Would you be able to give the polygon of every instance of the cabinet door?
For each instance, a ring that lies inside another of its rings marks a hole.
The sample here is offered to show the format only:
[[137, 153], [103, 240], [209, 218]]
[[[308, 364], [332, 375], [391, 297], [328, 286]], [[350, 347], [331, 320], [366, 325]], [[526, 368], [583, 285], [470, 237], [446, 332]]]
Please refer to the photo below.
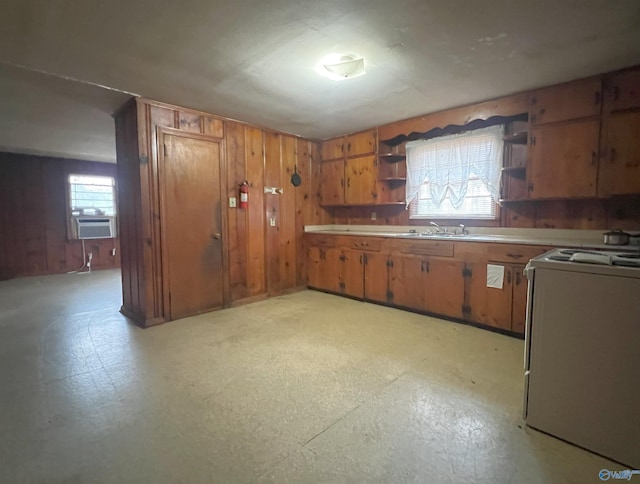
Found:
[[640, 193], [640, 142], [640, 112], [631, 112], [611, 114], [606, 121], [606, 140], [607, 148], [606, 159], [601, 162], [598, 192], [600, 196], [632, 194]]
[[516, 333], [523, 335], [525, 330], [525, 322], [527, 299], [527, 280], [523, 274], [524, 266], [522, 265], [519, 265], [511, 267], [513, 284], [512, 309], [512, 315], [511, 330]]
[[509, 266], [505, 266], [505, 272], [502, 288], [487, 287], [487, 263], [466, 263], [467, 268], [471, 270], [471, 275], [467, 282], [468, 300], [468, 311], [465, 315], [466, 319], [473, 322], [511, 331], [512, 301], [512, 274]]
[[331, 139], [323, 142], [321, 148], [322, 160], [327, 161], [345, 157], [344, 156], [344, 137], [340, 137], [338, 138]]
[[341, 292], [341, 279], [340, 275], [341, 263], [341, 253], [339, 249], [312, 247], [308, 249], [308, 285], [315, 288], [335, 292]]
[[463, 314], [462, 308], [464, 303], [464, 278], [463, 274], [464, 264], [462, 261], [430, 258], [423, 263], [424, 274], [425, 310], [433, 313], [450, 317], [462, 318]]
[[340, 205], [344, 205], [345, 200], [344, 181], [344, 160], [340, 160], [326, 161], [321, 164], [321, 181], [320, 186], [321, 204], [327, 206]]
[[377, 136], [376, 129], [351, 135], [346, 138], [345, 147], [344, 151], [347, 157], [355, 157], [364, 155], [375, 154], [377, 151]]
[[423, 266], [424, 259], [410, 256], [396, 256], [392, 255], [389, 259], [389, 290], [387, 302], [396, 306], [405, 307], [418, 310], [424, 310]]
[[387, 302], [387, 292], [389, 288], [388, 281], [388, 257], [386, 254], [374, 253], [365, 253], [364, 280], [364, 298], [368, 300], [380, 302]]
[[611, 78], [609, 83], [611, 87], [609, 91], [610, 97], [610, 109], [613, 111], [640, 107], [640, 70], [635, 70], [616, 74]]
[[529, 165], [527, 169], [530, 199], [595, 197], [596, 193], [596, 187], [599, 139], [599, 120], [590, 120], [558, 125], [537, 127], [532, 130]]
[[583, 81], [578, 81], [539, 90], [531, 95], [530, 119], [533, 125], [537, 125], [580, 118], [600, 115], [602, 94], [602, 83], [600, 79], [590, 79]]
[[339, 258], [340, 262], [339, 273], [339, 292], [346, 295], [362, 299], [364, 296], [364, 267], [363, 263], [364, 253], [361, 251], [346, 249], [342, 249]]
[[344, 201], [346, 205], [371, 204], [376, 203], [377, 197], [377, 160], [376, 156], [364, 156], [366, 157], [351, 158], [346, 160], [345, 173], [346, 180], [345, 185]]

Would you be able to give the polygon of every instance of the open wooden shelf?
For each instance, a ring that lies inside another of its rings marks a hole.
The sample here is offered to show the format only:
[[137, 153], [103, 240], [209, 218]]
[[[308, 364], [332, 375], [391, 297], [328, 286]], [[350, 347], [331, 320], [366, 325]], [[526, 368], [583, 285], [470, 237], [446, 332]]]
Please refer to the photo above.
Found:
[[508, 175], [520, 178], [524, 178], [526, 174], [526, 167], [524, 166], [514, 166], [510, 167], [504, 167], [500, 170], [504, 173]]
[[533, 200], [528, 198], [525, 198], [521, 199], [499, 199], [499, 203], [517, 203], [528, 202], [535, 201]]
[[381, 178], [380, 181], [387, 182], [398, 182], [398, 183], [402, 182], [406, 182], [406, 178], [404, 177], [388, 177], [384, 178]]
[[524, 131], [515, 133], [506, 135], [505, 134], [502, 138], [504, 142], [515, 144], [527, 144], [528, 136], [528, 132]]
[[384, 153], [378, 155], [379, 160], [388, 162], [389, 163], [394, 163], [407, 160], [406, 159], [406, 155], [405, 154], [393, 153]]

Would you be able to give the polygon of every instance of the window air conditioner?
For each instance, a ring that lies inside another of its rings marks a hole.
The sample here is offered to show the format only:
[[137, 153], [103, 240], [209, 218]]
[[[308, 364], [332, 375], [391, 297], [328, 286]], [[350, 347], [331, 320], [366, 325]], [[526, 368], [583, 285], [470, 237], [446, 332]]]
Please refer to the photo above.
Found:
[[80, 217], [76, 219], [77, 223], [77, 229], [78, 239], [87, 239], [110, 238], [114, 238], [114, 221], [113, 217], [95, 218], [84, 218]]

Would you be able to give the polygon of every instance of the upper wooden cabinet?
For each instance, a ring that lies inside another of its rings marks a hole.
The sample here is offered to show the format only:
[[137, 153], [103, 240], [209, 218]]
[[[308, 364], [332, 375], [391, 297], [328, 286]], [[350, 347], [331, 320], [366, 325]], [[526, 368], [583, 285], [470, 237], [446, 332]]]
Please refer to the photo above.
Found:
[[320, 188], [321, 205], [329, 206], [344, 205], [345, 201], [345, 161], [342, 159], [323, 161], [321, 165]]
[[340, 158], [351, 157], [355, 157], [374, 154], [377, 152], [377, 133], [375, 129], [346, 136], [330, 139], [323, 142], [321, 150], [322, 156], [322, 160], [326, 161]]
[[375, 156], [364, 156], [355, 158], [348, 158], [345, 163], [345, 179], [344, 201], [346, 205], [375, 204], [378, 196], [377, 189], [377, 160]]
[[599, 148], [599, 135], [600, 123], [597, 119], [550, 126], [540, 126], [532, 129], [527, 170], [529, 197], [533, 199], [595, 197], [598, 168]]
[[602, 83], [599, 78], [583, 80], [542, 89], [533, 92], [530, 102], [530, 121], [533, 126], [543, 124], [551, 123], [600, 115], [602, 100]]
[[352, 157], [368, 155], [377, 153], [377, 133], [375, 129], [347, 136], [346, 138], [344, 152], [347, 157]]
[[615, 111], [633, 108], [640, 108], [640, 69], [627, 71], [612, 75], [606, 82], [608, 95], [610, 104], [608, 109]]
[[601, 159], [598, 192], [599, 196], [623, 195], [640, 194], [640, 141], [640, 111], [614, 113], [605, 120], [604, 150], [604, 159]]
[[626, 71], [611, 75], [604, 81], [607, 87], [605, 101], [603, 108], [601, 157], [599, 169], [598, 196], [607, 197], [614, 195], [635, 195], [640, 194], [640, 144], [638, 140], [640, 136], [640, 69]]
[[344, 149], [345, 137], [338, 137], [322, 142], [321, 149], [322, 160], [327, 161], [345, 157]]

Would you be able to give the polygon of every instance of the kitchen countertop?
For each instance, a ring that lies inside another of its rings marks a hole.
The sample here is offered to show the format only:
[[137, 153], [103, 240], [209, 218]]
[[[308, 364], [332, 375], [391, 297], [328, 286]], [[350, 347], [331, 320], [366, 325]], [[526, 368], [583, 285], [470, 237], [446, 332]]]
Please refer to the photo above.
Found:
[[[401, 226], [337, 225], [316, 225], [314, 226], [305, 226], [305, 232], [330, 235], [344, 235], [382, 237], [427, 240], [442, 240], [466, 242], [484, 242], [551, 246], [556, 247], [564, 247], [635, 251], [640, 251], [640, 245], [607, 245], [603, 243], [603, 230], [534, 229], [468, 227], [469, 235], [446, 235], [434, 233], [435, 227]], [[448, 232], [453, 232], [455, 227], [447, 227]], [[424, 231], [432, 232], [428, 235], [419, 235]], [[640, 241], [640, 239], [636, 238], [631, 242]]]

